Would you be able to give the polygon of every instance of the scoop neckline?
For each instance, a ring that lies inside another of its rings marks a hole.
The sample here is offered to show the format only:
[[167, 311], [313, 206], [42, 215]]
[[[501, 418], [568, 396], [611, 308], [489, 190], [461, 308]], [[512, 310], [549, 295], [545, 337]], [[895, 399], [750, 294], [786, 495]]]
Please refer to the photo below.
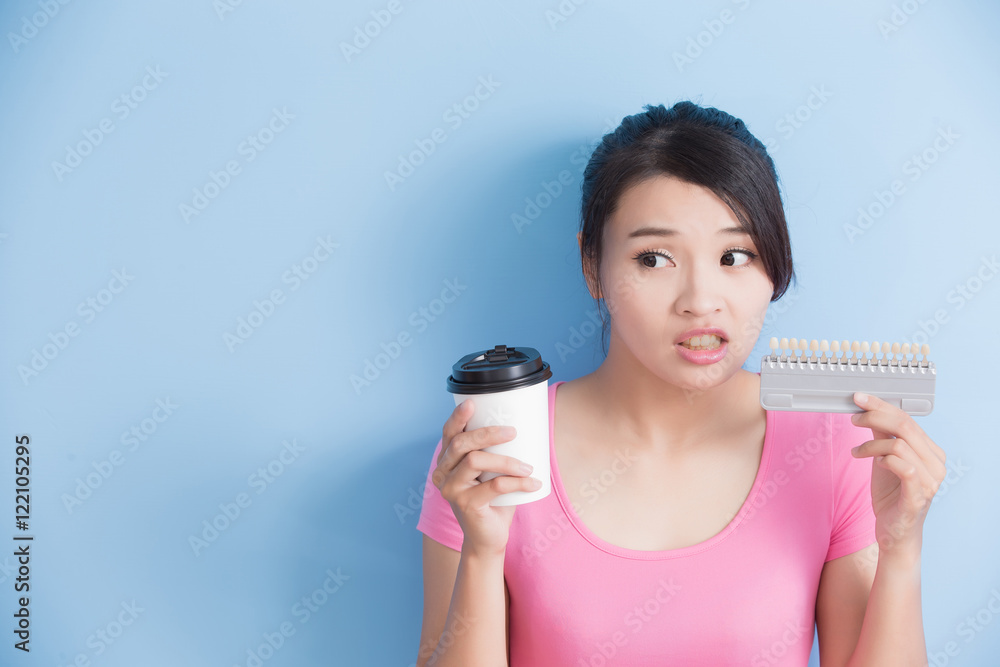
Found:
[[681, 548], [651, 551], [630, 549], [609, 543], [599, 537], [586, 526], [574, 510], [565, 490], [557, 460], [554, 435], [556, 396], [559, 386], [566, 380], [553, 383], [550, 395], [550, 420], [549, 425], [550, 447], [550, 462], [552, 482], [556, 497], [570, 523], [581, 536], [597, 548], [616, 556], [638, 560], [662, 560], [690, 556], [707, 550], [719, 544], [736, 530], [750, 511], [755, 500], [760, 492], [770, 466], [776, 424], [771, 411], [767, 409], [764, 441], [761, 457], [754, 482], [746, 499], [733, 519], [718, 533], [704, 541]]

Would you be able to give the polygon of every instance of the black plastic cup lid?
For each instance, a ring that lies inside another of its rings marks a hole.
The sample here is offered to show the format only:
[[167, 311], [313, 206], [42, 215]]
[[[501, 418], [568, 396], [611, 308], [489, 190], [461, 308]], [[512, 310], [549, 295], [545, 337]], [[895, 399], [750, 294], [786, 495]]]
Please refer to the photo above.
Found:
[[511, 390], [529, 386], [548, 380], [552, 375], [549, 364], [543, 361], [537, 350], [529, 347], [509, 347], [505, 345], [497, 345], [492, 349], [473, 353], [463, 357], [453, 365], [452, 375], [447, 378], [447, 390], [452, 393], [465, 394], [484, 394]]

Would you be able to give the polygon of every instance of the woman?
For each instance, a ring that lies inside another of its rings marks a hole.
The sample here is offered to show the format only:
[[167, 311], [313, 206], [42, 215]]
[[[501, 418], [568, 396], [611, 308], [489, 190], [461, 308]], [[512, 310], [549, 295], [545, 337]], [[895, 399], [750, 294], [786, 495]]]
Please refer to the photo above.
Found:
[[[435, 665], [807, 665], [816, 626], [822, 665], [926, 665], [920, 595], [921, 524], [946, 471], [944, 453], [908, 415], [876, 398], [855, 394], [858, 415], [765, 411], [759, 404], [759, 374], [742, 370], [762, 328], [768, 303], [781, 297], [794, 276], [787, 230], [773, 162], [739, 118], [685, 101], [666, 109], [662, 104], [627, 118], [597, 147], [584, 172], [580, 249], [587, 286], [609, 313], [611, 337], [606, 359], [592, 374], [549, 386], [553, 494], [517, 507], [490, 507], [497, 494], [540, 487], [514, 458], [480, 450], [513, 438], [510, 426], [463, 430], [476, 406], [467, 399], [448, 418], [431, 464], [418, 529], [424, 532], [425, 611], [418, 666]], [[483, 471], [504, 473], [484, 484], [475, 480]]]

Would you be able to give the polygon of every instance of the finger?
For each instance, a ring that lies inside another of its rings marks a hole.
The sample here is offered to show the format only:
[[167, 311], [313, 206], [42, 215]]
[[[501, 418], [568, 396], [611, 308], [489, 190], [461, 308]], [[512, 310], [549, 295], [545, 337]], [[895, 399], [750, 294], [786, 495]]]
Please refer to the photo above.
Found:
[[898, 407], [890, 404], [877, 396], [855, 392], [854, 397], [855, 403], [865, 411], [852, 415], [852, 422], [860, 426], [871, 428], [876, 439], [883, 439], [897, 437], [905, 437], [898, 430], [903, 427], [903, 417], [910, 417]]
[[925, 462], [903, 438], [890, 438], [868, 441], [852, 450], [852, 455], [857, 458], [870, 457], [875, 457], [875, 464], [879, 463], [879, 459], [890, 456], [901, 461], [914, 470], [917, 479], [929, 488], [935, 488], [935, 479]]
[[442, 430], [442, 448], [438, 458], [438, 465], [440, 463], [454, 437], [464, 430], [475, 409], [472, 399], [466, 399], [454, 409], [452, 413], [446, 421]]
[[890, 471], [900, 479], [901, 485], [901, 494], [904, 502], [911, 507], [923, 509], [928, 499], [924, 491], [924, 482], [920, 473], [919, 466], [894, 454], [888, 454], [875, 459], [874, 464]]
[[474, 450], [467, 453], [460, 463], [456, 466], [452, 479], [458, 488], [465, 488], [478, 484], [477, 478], [486, 472], [522, 477], [529, 476], [533, 472], [521, 469], [523, 462], [514, 457], [480, 450]]
[[468, 491], [468, 503], [474, 507], [488, 505], [494, 498], [505, 493], [520, 491], [537, 491], [540, 485], [532, 485], [538, 479], [531, 477], [518, 477], [502, 475], [485, 482], [479, 483], [472, 489]]
[[900, 437], [907, 441], [920, 456], [925, 459], [929, 467], [936, 468], [938, 463], [943, 468], [946, 460], [944, 451], [932, 441], [911, 416], [900, 408], [870, 394], [865, 404], [858, 399], [861, 395], [859, 391], [855, 395], [855, 403], [866, 411], [852, 415], [852, 423], [872, 430], [873, 436], [877, 439], [885, 439], [893, 437]]
[[486, 426], [459, 433], [454, 437], [438, 464], [438, 470], [447, 478], [468, 453], [490, 446], [513, 440], [516, 436], [516, 428], [509, 426], [501, 425]]

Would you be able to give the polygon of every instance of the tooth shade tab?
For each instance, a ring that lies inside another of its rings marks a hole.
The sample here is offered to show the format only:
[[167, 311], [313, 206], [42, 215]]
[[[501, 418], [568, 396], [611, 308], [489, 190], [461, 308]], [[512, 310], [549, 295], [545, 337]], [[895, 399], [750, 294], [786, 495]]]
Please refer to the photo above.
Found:
[[921, 345], [895, 342], [862, 341], [834, 340], [830, 343], [826, 340], [772, 337], [769, 342], [771, 353], [766, 358], [771, 361], [798, 364], [826, 364], [880, 367], [927, 368], [929, 364], [929, 345], [925, 343]]
[[771, 351], [761, 359], [760, 388], [760, 404], [766, 410], [802, 411], [833, 413], [857, 413], [861, 411], [854, 398], [858, 392], [866, 393], [913, 416], [929, 415], [933, 410], [936, 373], [935, 362], [929, 360], [929, 345], [875, 341], [834, 341], [829, 345], [824, 341], [803, 338], [785, 339], [772, 338], [770, 342]]

